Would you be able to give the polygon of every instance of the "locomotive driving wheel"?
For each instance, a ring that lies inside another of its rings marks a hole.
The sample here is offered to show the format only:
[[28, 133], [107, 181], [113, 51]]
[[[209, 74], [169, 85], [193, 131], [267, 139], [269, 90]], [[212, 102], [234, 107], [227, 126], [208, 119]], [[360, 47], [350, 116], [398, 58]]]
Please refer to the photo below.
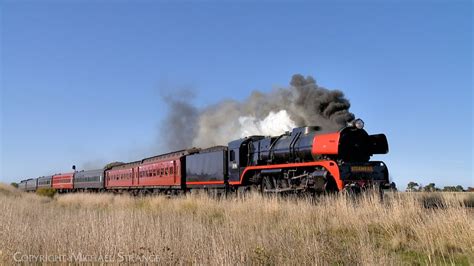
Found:
[[274, 193], [275, 191], [275, 189], [272, 178], [268, 176], [264, 176], [261, 181], [260, 188], [261, 193], [266, 194], [270, 193]]

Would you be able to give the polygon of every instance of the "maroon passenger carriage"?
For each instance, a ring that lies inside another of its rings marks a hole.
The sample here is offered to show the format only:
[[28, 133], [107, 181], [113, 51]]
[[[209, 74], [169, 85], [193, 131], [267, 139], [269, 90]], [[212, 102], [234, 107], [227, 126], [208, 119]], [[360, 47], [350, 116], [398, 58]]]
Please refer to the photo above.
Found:
[[105, 171], [105, 188], [110, 191], [120, 192], [127, 191], [135, 194], [140, 193], [149, 193], [172, 192], [186, 191], [192, 188], [213, 186], [225, 188], [227, 148], [223, 146], [218, 146], [203, 150], [194, 148], [186, 150], [182, 150], [152, 157], [137, 161], [118, 165], [110, 168]]

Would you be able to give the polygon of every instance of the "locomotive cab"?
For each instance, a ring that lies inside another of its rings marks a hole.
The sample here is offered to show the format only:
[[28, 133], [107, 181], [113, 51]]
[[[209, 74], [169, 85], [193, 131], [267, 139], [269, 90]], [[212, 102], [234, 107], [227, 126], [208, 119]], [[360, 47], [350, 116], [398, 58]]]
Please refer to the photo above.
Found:
[[254, 144], [259, 140], [264, 139], [264, 136], [251, 136], [245, 138], [233, 141], [228, 144], [228, 170], [229, 182], [238, 182], [240, 179], [240, 177], [244, 170], [248, 165], [252, 165], [252, 157], [248, 155], [251, 154], [256, 148]]

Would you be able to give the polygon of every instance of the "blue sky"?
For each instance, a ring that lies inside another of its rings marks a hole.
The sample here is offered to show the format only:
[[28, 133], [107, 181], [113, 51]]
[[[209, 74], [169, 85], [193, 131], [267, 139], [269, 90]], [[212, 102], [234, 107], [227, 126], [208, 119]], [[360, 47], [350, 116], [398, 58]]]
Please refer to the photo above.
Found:
[[226, 99], [244, 99], [254, 90], [268, 91], [279, 86], [286, 86], [294, 73], [314, 76], [319, 84], [327, 88], [343, 90], [352, 103], [351, 111], [365, 120], [369, 133], [385, 133], [389, 139], [390, 153], [374, 158], [386, 161], [394, 181], [402, 188], [411, 180], [425, 184], [474, 186], [472, 148], [473, 140], [472, 1], [386, 1], [337, 2], [323, 1], [313, 3], [265, 2], [255, 3], [231, 1], [224, 4], [210, 1], [173, 3], [145, 1], [137, 3], [123, 1], [70, 1], [66, 4], [55, 1], [4, 1], [1, 5], [1, 180], [6, 182], [68, 170], [73, 163], [81, 167], [92, 167], [116, 160], [133, 160], [160, 150], [160, 129], [166, 110], [160, 95], [184, 88], [196, 91], [192, 102], [201, 107]]

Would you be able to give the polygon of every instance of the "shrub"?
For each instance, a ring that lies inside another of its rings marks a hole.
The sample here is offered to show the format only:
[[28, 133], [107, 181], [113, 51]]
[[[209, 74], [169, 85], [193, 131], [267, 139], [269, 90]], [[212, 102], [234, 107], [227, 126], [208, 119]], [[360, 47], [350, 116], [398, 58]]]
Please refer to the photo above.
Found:
[[474, 194], [468, 194], [464, 200], [463, 201], [465, 207], [467, 207], [474, 208]]
[[0, 196], [1, 194], [6, 195], [11, 195], [15, 193], [18, 193], [19, 191], [13, 187], [3, 183], [0, 183]]
[[44, 196], [48, 197], [53, 198], [56, 193], [56, 189], [52, 188], [39, 188], [36, 192], [37, 195]]
[[431, 193], [429, 194], [423, 194], [420, 200], [424, 208], [446, 208], [446, 203], [444, 199], [441, 194], [437, 193]]

